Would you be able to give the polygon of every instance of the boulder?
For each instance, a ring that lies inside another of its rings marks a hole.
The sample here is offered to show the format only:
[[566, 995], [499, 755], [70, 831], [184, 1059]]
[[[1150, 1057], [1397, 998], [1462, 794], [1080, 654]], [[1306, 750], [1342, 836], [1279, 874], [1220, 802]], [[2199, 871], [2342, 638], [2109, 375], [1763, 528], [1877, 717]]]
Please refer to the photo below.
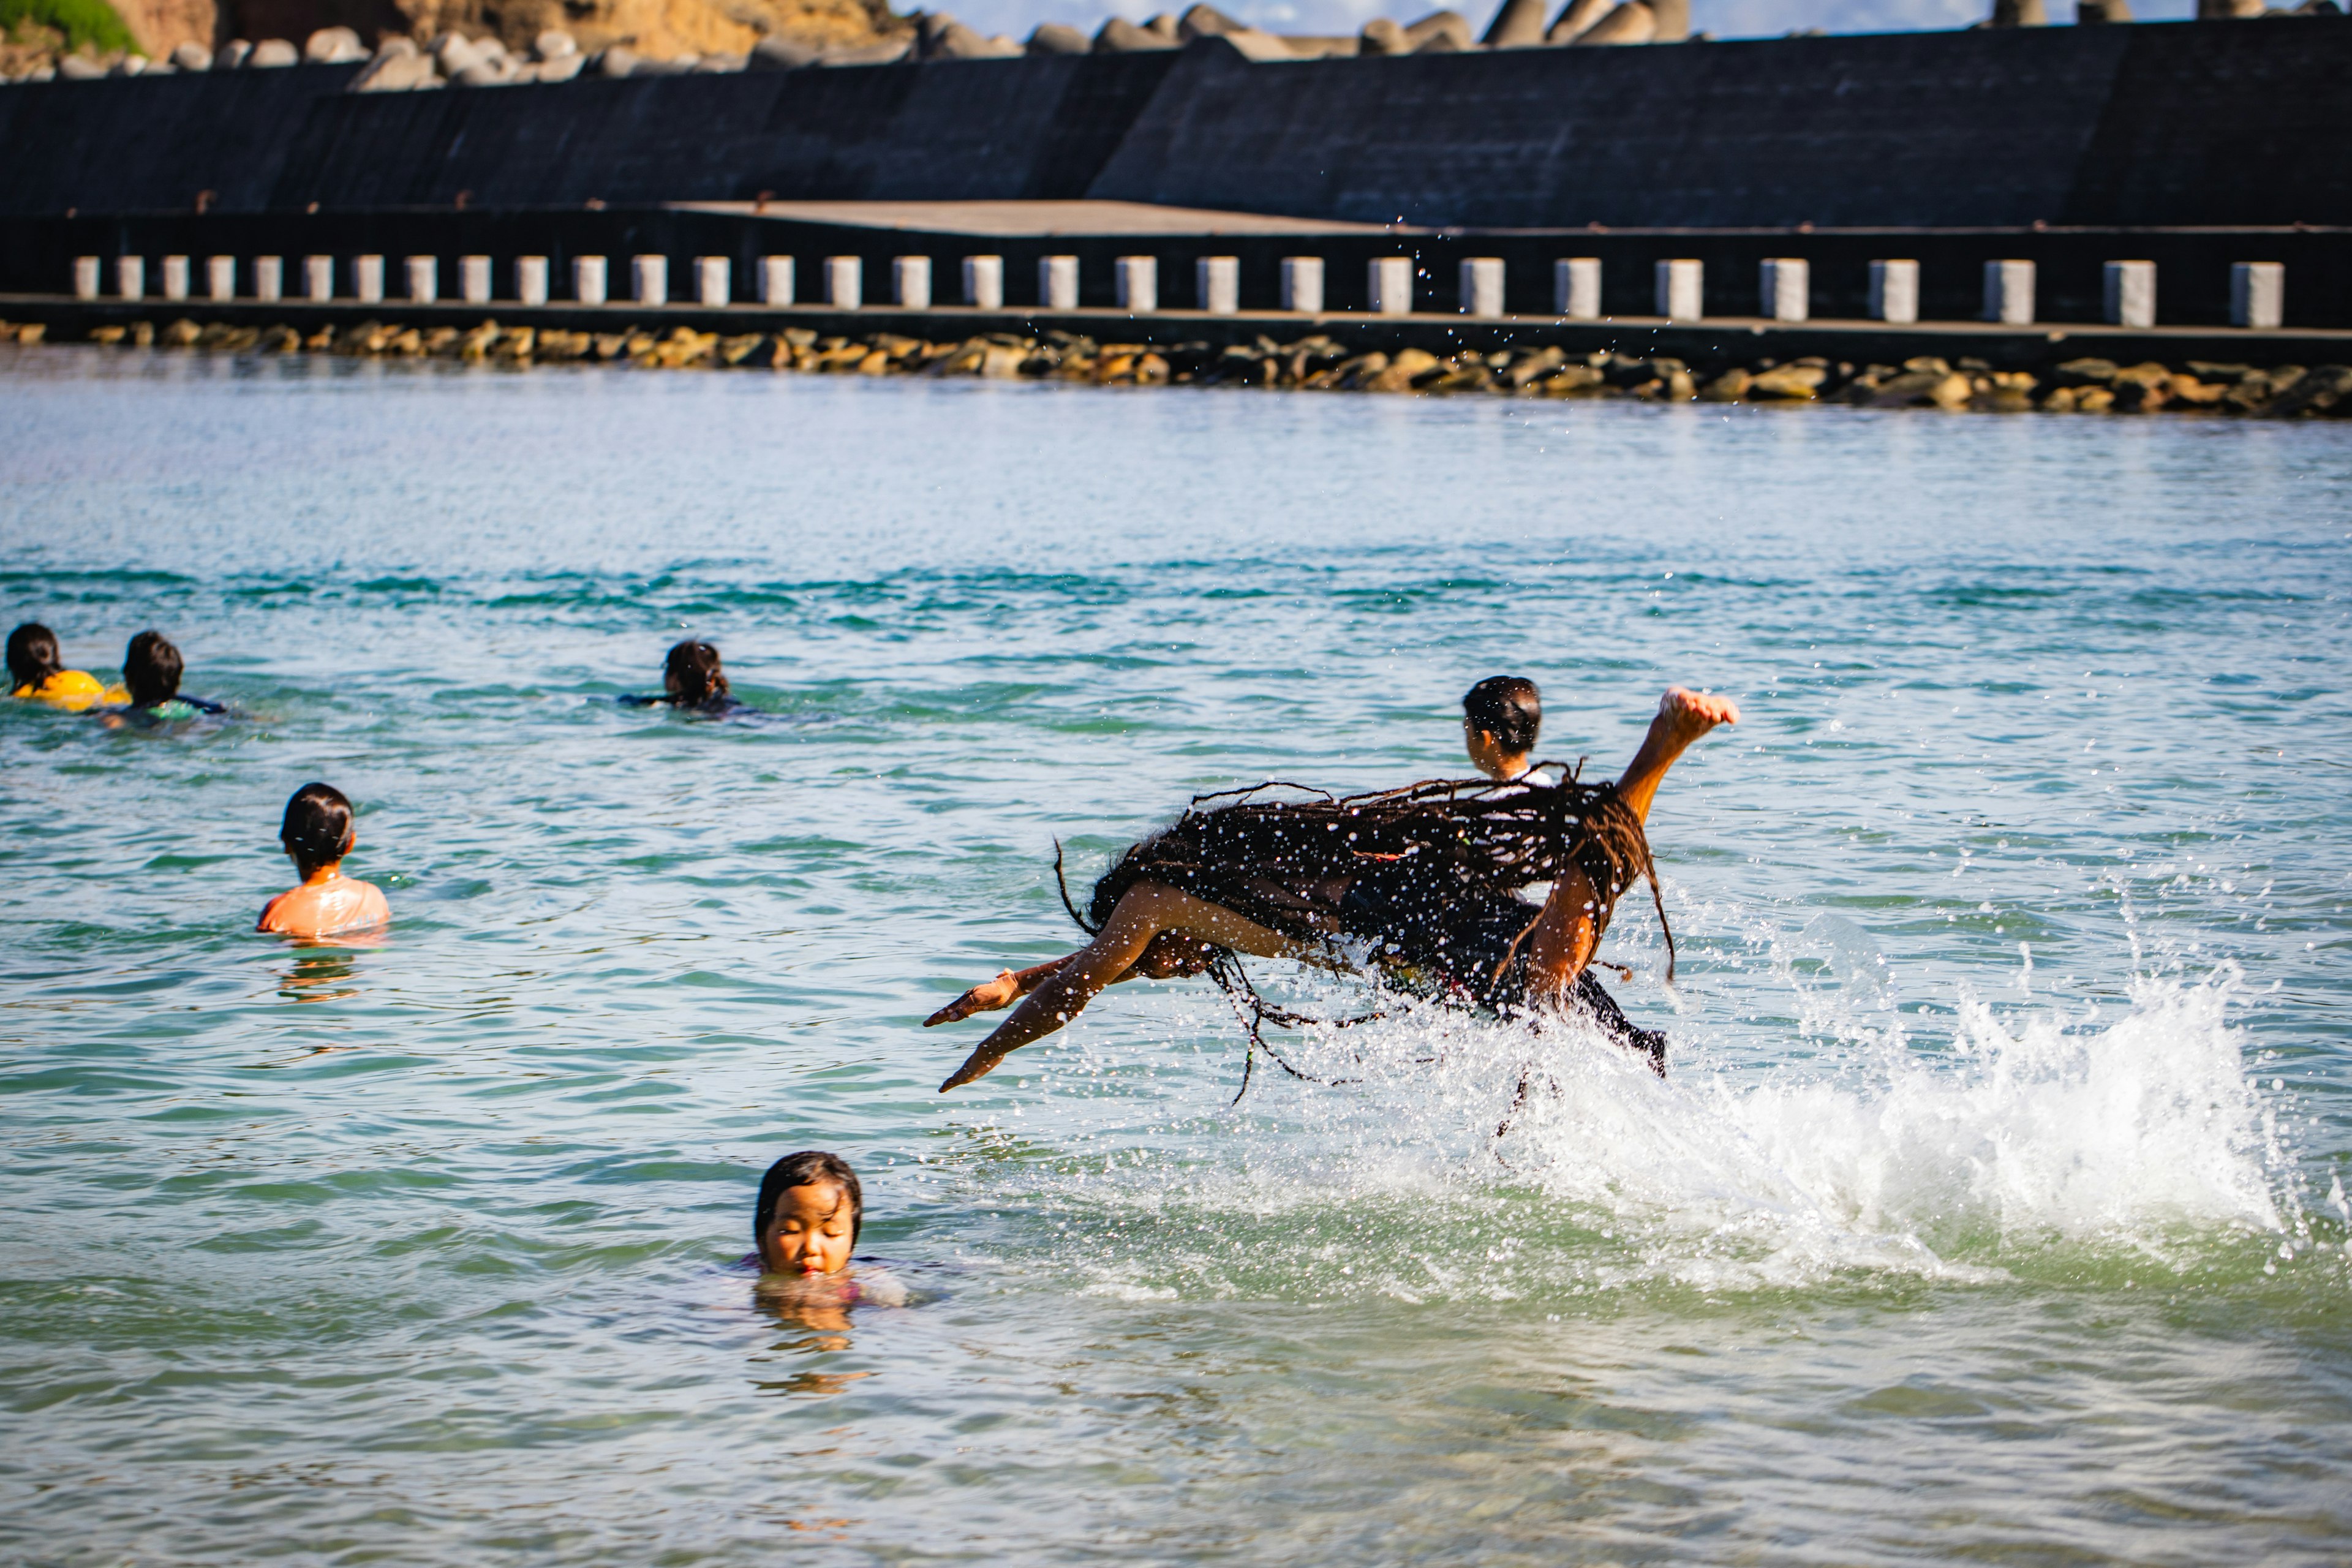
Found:
[[595, 68], [599, 74], [607, 78], [624, 78], [633, 75], [640, 62], [636, 53], [626, 47], [616, 45], [603, 51], [596, 59]]
[[1203, 3], [1193, 5], [1179, 17], [1177, 25], [1178, 37], [1185, 43], [1204, 37], [1219, 37], [1244, 30], [1247, 26]]
[[352, 83], [353, 90], [372, 91], [391, 90], [408, 90], [438, 84], [440, 79], [432, 58], [419, 52], [412, 46], [404, 53], [379, 52], [378, 58]]
[[108, 75], [107, 68], [81, 55], [67, 55], [58, 60], [57, 70], [59, 79], [69, 80], [100, 79]]
[[1178, 42], [1158, 32], [1141, 26], [1114, 16], [1106, 22], [1094, 37], [1090, 51], [1099, 53], [1137, 52], [1181, 47]]
[[309, 36], [303, 46], [302, 58], [307, 64], [337, 64], [352, 63], [368, 58], [368, 52], [356, 31], [347, 26], [337, 26], [318, 29]]
[[820, 60], [820, 51], [813, 47], [785, 37], [771, 37], [761, 40], [751, 50], [746, 65], [747, 70], [790, 70], [815, 64]]
[[1994, 0], [1991, 13], [1984, 26], [1996, 28], [2046, 26], [2048, 21], [2043, 0]]
[[1612, 7], [1612, 0], [1568, 0], [1546, 33], [1546, 42], [1556, 45], [1570, 43], [1598, 22]]
[[1950, 371], [1906, 370], [1876, 385], [1867, 399], [1872, 405], [1885, 407], [1933, 405], [1949, 409], [1964, 406], [1975, 393], [1968, 377]]
[[183, 42], [174, 47], [170, 56], [171, 63], [180, 71], [205, 71], [212, 68], [214, 53], [193, 42]]
[[1363, 390], [1372, 392], [1402, 392], [1411, 390], [1417, 381], [1424, 377], [1434, 379], [1444, 370], [1444, 363], [1433, 354], [1420, 349], [1405, 348], [1388, 359], [1383, 368], [1367, 375], [1361, 384]]
[[1565, 396], [1594, 394], [1601, 390], [1605, 384], [1601, 370], [1588, 363], [1568, 363], [1536, 383], [1538, 392], [1548, 396]]
[[1403, 28], [1392, 20], [1385, 17], [1376, 17], [1365, 25], [1360, 37], [1358, 53], [1362, 56], [1406, 55], [1413, 52], [1413, 45], [1406, 38]]
[[1440, 48], [1465, 49], [1473, 46], [1475, 36], [1468, 21], [1458, 13], [1448, 9], [1440, 9], [1403, 27], [1404, 36], [1415, 52], [1424, 50], [1440, 37], [1450, 41]]
[[1751, 400], [1809, 400], [1816, 397], [1830, 374], [1826, 365], [1794, 363], [1768, 370], [1750, 378], [1745, 395]]
[[2218, 406], [2231, 388], [2228, 384], [2200, 382], [2195, 375], [2175, 374], [2170, 377], [2168, 390], [2170, 401], [2194, 406]]
[[914, 44], [914, 34], [908, 32], [875, 44], [840, 51], [829, 51], [821, 58], [820, 64], [826, 67], [850, 67], [897, 63], [909, 57]]
[[1748, 391], [1752, 378], [1744, 368], [1733, 367], [1706, 384], [1698, 393], [1699, 400], [1716, 403], [1731, 403], [1739, 401]]
[[539, 63], [532, 70], [532, 79], [543, 82], [560, 82], [573, 79], [581, 74], [586, 63], [584, 56], [576, 53], [569, 56]]
[[2078, 25], [2116, 24], [2130, 23], [2135, 19], [2127, 0], [2078, 0], [2076, 20]]
[[214, 68], [217, 69], [230, 69], [240, 68], [252, 53], [253, 46], [244, 39], [232, 39], [219, 47], [214, 58]]
[[1076, 55], [1089, 52], [1091, 46], [1088, 37], [1077, 28], [1065, 23], [1042, 23], [1034, 30], [1025, 46], [1027, 53], [1045, 55]]
[[244, 62], [246, 68], [280, 68], [292, 67], [301, 62], [299, 52], [290, 41], [280, 38], [266, 38], [254, 45], [250, 54]]
[[1523, 389], [1565, 364], [1566, 357], [1564, 351], [1556, 346], [1549, 346], [1520, 357], [1507, 369], [1504, 378], [1512, 387]]
[[1625, 45], [1644, 44], [1654, 41], [1657, 33], [1656, 16], [1644, 0], [1624, 0], [1591, 27], [1573, 39], [1576, 45]]
[[1538, 46], [1545, 42], [1546, 0], [1505, 0], [1480, 41], [1489, 48], [1508, 48]]
[[1679, 43], [1690, 39], [1689, 0], [1647, 0], [1654, 18], [1656, 30], [1652, 41], [1661, 43]]
[[2063, 363], [2055, 367], [2053, 374], [2060, 386], [2079, 387], [2089, 385], [2105, 385], [2113, 380], [2119, 368], [2113, 361], [2102, 358], [2081, 358]]
[[2267, 412], [2274, 417], [2304, 416], [2334, 411], [2352, 395], [2352, 366], [2325, 365], [2310, 370], [2279, 391]]
[[533, 42], [533, 54], [541, 63], [577, 57], [581, 52], [577, 42], [571, 34], [558, 28], [547, 28], [539, 33]]
[[741, 72], [747, 68], [748, 55], [728, 52], [717, 52], [699, 56], [692, 69], [698, 74], [723, 74]]

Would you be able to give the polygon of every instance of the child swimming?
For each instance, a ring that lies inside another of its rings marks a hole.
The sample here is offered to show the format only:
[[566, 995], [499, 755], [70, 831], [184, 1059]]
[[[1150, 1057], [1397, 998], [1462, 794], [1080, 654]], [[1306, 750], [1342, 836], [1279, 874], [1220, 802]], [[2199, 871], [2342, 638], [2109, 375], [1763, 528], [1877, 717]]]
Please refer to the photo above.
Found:
[[754, 1209], [754, 1243], [759, 1262], [765, 1273], [809, 1279], [838, 1277], [847, 1269], [862, 1225], [863, 1201], [861, 1182], [845, 1161], [828, 1152], [804, 1151], [789, 1154], [774, 1162], [764, 1174]]
[[[227, 711], [224, 705], [208, 700], [183, 695], [179, 690], [184, 664], [178, 648], [158, 631], [147, 630], [136, 635], [127, 646], [123, 668], [124, 685], [129, 700], [128, 715], [151, 722], [167, 722]], [[120, 724], [121, 719], [110, 715], [109, 724]]]
[[1463, 698], [1465, 741], [1469, 758], [1478, 771], [1499, 784], [1516, 781], [1527, 773], [1540, 731], [1542, 715], [1539, 693], [1534, 682], [1522, 677], [1496, 676], [1478, 681]]
[[356, 841], [352, 806], [340, 790], [315, 781], [300, 787], [288, 802], [281, 827], [281, 842], [303, 879], [299, 886], [270, 900], [256, 924], [258, 931], [305, 938], [318, 938], [369, 930], [387, 924], [391, 917], [387, 900], [375, 885], [342, 876], [339, 866]]
[[127, 695], [119, 689], [110, 691], [88, 672], [65, 668], [58, 641], [50, 628], [37, 623], [25, 623], [13, 629], [5, 647], [12, 696], [79, 712], [105, 701], [122, 701]]
[[731, 712], [744, 705], [731, 696], [719, 650], [709, 643], [689, 639], [672, 646], [666, 658], [663, 696], [627, 695], [619, 700], [628, 706], [670, 705], [677, 710], [718, 714]]

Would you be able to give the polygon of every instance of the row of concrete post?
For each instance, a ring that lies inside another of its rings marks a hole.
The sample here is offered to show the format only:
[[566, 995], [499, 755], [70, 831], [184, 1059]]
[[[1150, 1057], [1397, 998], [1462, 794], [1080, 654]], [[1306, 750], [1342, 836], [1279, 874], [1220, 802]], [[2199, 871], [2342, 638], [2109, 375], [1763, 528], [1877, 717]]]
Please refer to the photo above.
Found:
[[[2284, 266], [2274, 262], [2240, 262], [2231, 266], [2231, 323], [2241, 328], [2274, 329], [2284, 324]], [[2000, 259], [1983, 263], [1982, 321], [2019, 326], [2035, 321], [2036, 264], [2030, 259]], [[2125, 327], [2151, 328], [2156, 321], [2156, 264], [2147, 260], [2116, 260], [2105, 263], [2105, 320]], [[338, 296], [335, 257], [302, 257], [302, 298], [321, 302], [342, 297], [371, 304], [385, 300], [385, 257], [366, 254], [349, 258], [349, 294]], [[1898, 258], [1869, 262], [1868, 316], [1892, 324], [1918, 321], [1919, 262]], [[1810, 318], [1810, 265], [1803, 258], [1776, 258], [1760, 262], [1758, 316], [1800, 322]], [[1654, 263], [1654, 314], [1674, 321], [1704, 320], [1706, 283], [1702, 260], [1678, 258]], [[1601, 319], [1601, 260], [1564, 257], [1554, 263], [1553, 313], [1570, 321]], [[1412, 313], [1417, 268], [1412, 257], [1383, 257], [1368, 263], [1368, 309], [1383, 316]], [[1471, 316], [1505, 316], [1505, 260], [1472, 257], [1459, 262], [1459, 310]], [[1240, 262], [1235, 257], [1202, 257], [1195, 262], [1195, 308], [1211, 314], [1238, 314]], [[1160, 259], [1149, 255], [1117, 258], [1114, 280], [1118, 309], [1139, 314], [1159, 311]], [[1281, 260], [1281, 310], [1299, 314], [1324, 312], [1325, 264], [1319, 257], [1288, 257]], [[961, 258], [961, 300], [966, 306], [994, 310], [1005, 306], [1003, 257], [982, 254]], [[1078, 307], [1079, 258], [1064, 255], [1039, 258], [1035, 304], [1050, 311]], [[823, 302], [840, 310], [864, 309], [864, 258], [842, 255], [822, 260]], [[891, 260], [892, 302], [905, 309], [929, 309], [935, 303], [931, 258], [903, 255]], [[669, 258], [662, 254], [632, 257], [630, 300], [646, 306], [669, 302]], [[694, 297], [704, 307], [731, 304], [733, 263], [728, 257], [699, 257], [694, 261]], [[789, 306], [797, 300], [794, 257], [759, 258], [756, 277], [761, 303]], [[571, 300], [587, 306], [609, 302], [607, 258], [583, 255], [572, 261]], [[527, 306], [550, 302], [550, 265], [546, 257], [515, 258], [510, 299]], [[473, 254], [457, 258], [460, 300], [479, 305], [493, 300], [492, 258]], [[440, 257], [405, 257], [405, 299], [422, 303], [439, 300]], [[285, 299], [284, 258], [257, 255], [248, 263], [249, 299]], [[205, 258], [206, 297], [218, 302], [239, 299], [236, 257]], [[161, 296], [167, 300], [191, 298], [191, 258], [167, 255], [161, 263]], [[132, 300], [147, 295], [144, 257], [115, 258], [115, 294]], [[74, 265], [77, 297], [99, 299], [103, 280], [100, 258], [82, 256]]]

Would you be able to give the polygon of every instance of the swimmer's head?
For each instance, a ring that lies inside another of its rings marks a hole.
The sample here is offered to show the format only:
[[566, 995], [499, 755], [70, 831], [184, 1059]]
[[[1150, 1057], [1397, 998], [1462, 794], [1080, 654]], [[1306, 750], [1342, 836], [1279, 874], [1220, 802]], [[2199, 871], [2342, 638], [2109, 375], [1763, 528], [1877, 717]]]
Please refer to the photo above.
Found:
[[281, 828], [281, 843], [306, 879], [319, 870], [335, 865], [349, 854], [355, 838], [352, 806], [341, 793], [325, 783], [313, 782], [301, 786], [288, 802]]
[[50, 628], [37, 623], [26, 623], [16, 627], [9, 636], [5, 647], [5, 659], [13, 688], [37, 687], [63, 668], [58, 640]]
[[1542, 709], [1536, 683], [1522, 677], [1500, 676], [1481, 680], [1463, 697], [1465, 742], [1474, 765], [1493, 779], [1510, 779], [1525, 773], [1540, 731]]
[[135, 636], [128, 645], [123, 668], [124, 683], [135, 706], [151, 707], [171, 700], [177, 694], [184, 671], [184, 662], [178, 648], [160, 633], [150, 629]]
[[816, 1277], [837, 1273], [847, 1266], [862, 1225], [862, 1190], [856, 1173], [836, 1154], [804, 1150], [777, 1160], [763, 1175], [755, 1209], [754, 1240], [763, 1269], [772, 1273]]
[[720, 654], [713, 645], [695, 640], [679, 641], [669, 649], [666, 661], [665, 691], [671, 700], [682, 706], [699, 706], [729, 693], [729, 684], [721, 666]]

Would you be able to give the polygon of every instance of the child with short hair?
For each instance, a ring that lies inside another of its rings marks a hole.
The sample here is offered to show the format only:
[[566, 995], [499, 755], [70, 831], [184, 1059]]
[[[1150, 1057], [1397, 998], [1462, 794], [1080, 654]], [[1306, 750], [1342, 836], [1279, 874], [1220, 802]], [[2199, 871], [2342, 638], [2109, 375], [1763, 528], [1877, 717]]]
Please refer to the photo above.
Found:
[[1497, 676], [1480, 680], [1463, 697], [1465, 742], [1471, 761], [1481, 773], [1498, 782], [1511, 782], [1525, 776], [1532, 764], [1532, 753], [1539, 734], [1542, 717], [1539, 692], [1534, 682], [1523, 677]]
[[136, 635], [127, 647], [122, 675], [130, 706], [121, 714], [107, 714], [103, 721], [110, 728], [121, 727], [128, 718], [151, 726], [226, 712], [224, 704], [182, 694], [179, 689], [184, 664], [178, 648], [159, 632], [151, 629]]
[[104, 701], [121, 701], [126, 694], [108, 689], [88, 672], [65, 668], [57, 637], [49, 628], [38, 623], [22, 623], [10, 633], [5, 647], [5, 661], [9, 671], [11, 693], [15, 698], [37, 701], [75, 712], [83, 711]]
[[288, 802], [281, 826], [281, 842], [303, 879], [299, 886], [270, 900], [256, 925], [258, 931], [312, 939], [367, 930], [387, 924], [391, 917], [387, 900], [376, 886], [341, 875], [340, 865], [356, 841], [352, 806], [340, 790], [315, 781], [300, 787]]

